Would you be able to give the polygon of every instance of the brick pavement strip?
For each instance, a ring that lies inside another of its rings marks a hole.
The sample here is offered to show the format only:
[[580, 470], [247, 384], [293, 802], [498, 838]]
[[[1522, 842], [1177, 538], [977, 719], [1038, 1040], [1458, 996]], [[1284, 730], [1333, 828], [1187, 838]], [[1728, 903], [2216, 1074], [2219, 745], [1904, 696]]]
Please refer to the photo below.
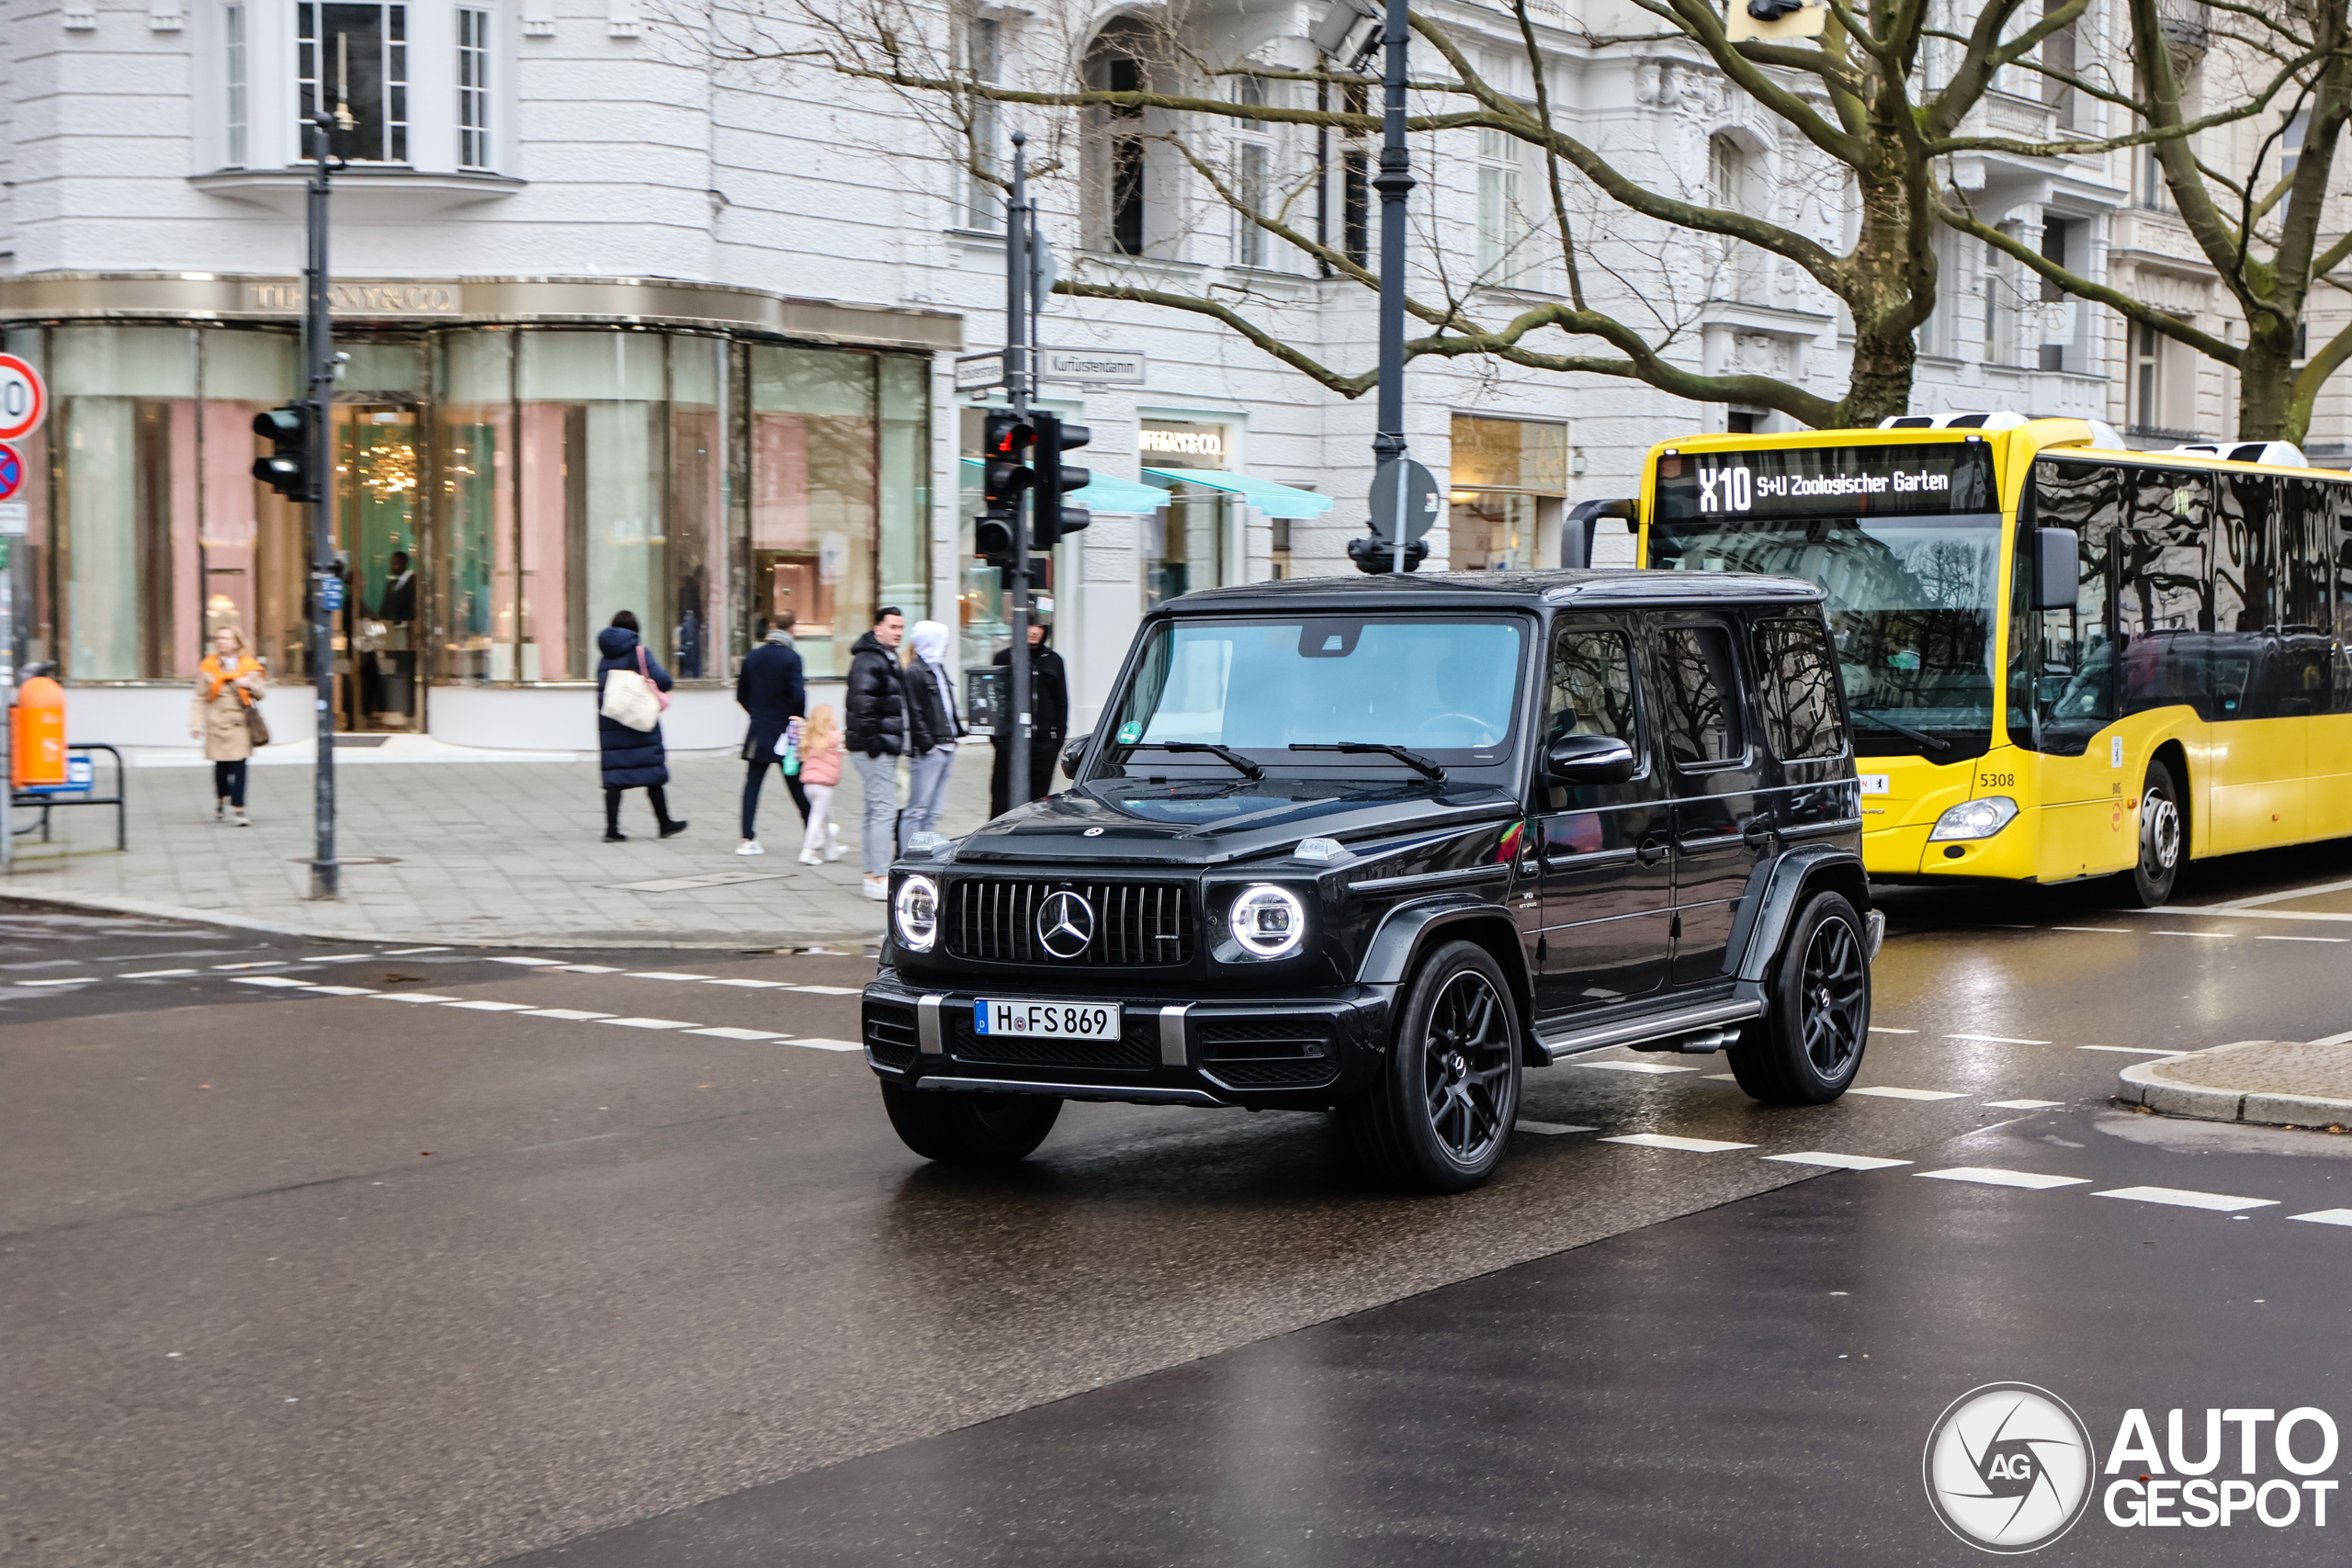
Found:
[[[768, 946], [871, 941], [882, 931], [883, 907], [862, 897], [856, 775], [847, 773], [833, 800], [844, 856], [817, 868], [797, 863], [801, 825], [780, 780], [771, 773], [762, 796], [763, 857], [735, 855], [742, 763], [731, 753], [672, 753], [671, 807], [693, 824], [684, 836], [659, 840], [641, 791], [626, 796], [621, 820], [628, 843], [602, 843], [602, 795], [594, 761], [372, 763], [337, 753], [338, 858], [344, 861], [341, 899], [316, 903], [306, 897], [314, 838], [311, 768], [289, 763], [251, 770], [248, 830], [214, 823], [209, 769], [184, 765], [134, 766], [130, 773], [130, 851], [116, 852], [110, 810], [57, 810], [52, 844], [19, 836], [14, 874], [0, 882], [5, 894], [339, 939], [502, 944]], [[990, 750], [984, 740], [960, 748], [941, 829], [961, 835], [985, 821]], [[728, 872], [769, 873], [774, 879], [650, 894], [612, 886]], [[391, 864], [349, 863], [383, 855]]]
[[2330, 1039], [2314, 1042], [2248, 1041], [2126, 1066], [2120, 1071], [2119, 1099], [2165, 1114], [2204, 1120], [2322, 1127], [2352, 1125], [2352, 1041]]

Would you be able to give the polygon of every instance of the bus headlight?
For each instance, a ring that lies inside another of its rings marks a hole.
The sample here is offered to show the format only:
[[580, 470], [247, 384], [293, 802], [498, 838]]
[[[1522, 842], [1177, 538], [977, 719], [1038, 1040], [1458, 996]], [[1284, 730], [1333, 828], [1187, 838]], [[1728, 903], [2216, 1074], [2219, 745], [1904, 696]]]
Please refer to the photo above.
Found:
[[1978, 840], [1993, 838], [2018, 815], [2018, 807], [2012, 798], [1996, 795], [1965, 802], [1949, 808], [1939, 818], [1929, 835], [1929, 841]]
[[1297, 951], [1305, 940], [1306, 921], [1304, 905], [1296, 896], [1285, 888], [1270, 885], [1254, 885], [1244, 889], [1232, 904], [1229, 919], [1231, 934], [1243, 950], [1254, 958], [1270, 959], [1283, 958]]
[[893, 920], [896, 938], [909, 952], [928, 953], [935, 942], [938, 926], [938, 889], [934, 881], [925, 874], [908, 874], [900, 883], [893, 898]]

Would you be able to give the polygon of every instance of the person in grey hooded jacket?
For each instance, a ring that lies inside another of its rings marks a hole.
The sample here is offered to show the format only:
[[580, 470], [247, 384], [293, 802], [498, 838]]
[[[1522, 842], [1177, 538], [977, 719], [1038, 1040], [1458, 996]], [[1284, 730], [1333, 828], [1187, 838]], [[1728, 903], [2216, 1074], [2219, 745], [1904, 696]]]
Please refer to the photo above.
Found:
[[905, 671], [910, 761], [909, 796], [899, 824], [902, 849], [918, 834], [933, 831], [943, 807], [958, 739], [966, 733], [945, 662], [951, 633], [947, 625], [926, 619], [916, 624], [907, 635], [913, 653]]

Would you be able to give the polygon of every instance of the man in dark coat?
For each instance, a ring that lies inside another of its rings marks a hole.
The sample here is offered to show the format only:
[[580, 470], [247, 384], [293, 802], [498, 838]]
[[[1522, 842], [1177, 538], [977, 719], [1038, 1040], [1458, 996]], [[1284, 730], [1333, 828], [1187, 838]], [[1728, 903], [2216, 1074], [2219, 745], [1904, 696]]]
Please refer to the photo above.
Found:
[[898, 760], [907, 748], [906, 683], [897, 651], [905, 631], [905, 617], [897, 606], [884, 606], [876, 615], [872, 628], [854, 643], [845, 694], [844, 745], [864, 784], [863, 838], [864, 893], [878, 902], [888, 898], [888, 869], [897, 847]]
[[[803, 662], [790, 633], [796, 617], [787, 610], [775, 617], [762, 642], [744, 658], [736, 686], [736, 699], [750, 717], [742, 752], [747, 767], [741, 799], [741, 842], [737, 852], [742, 855], [763, 854], [754, 826], [764, 772], [779, 761], [776, 746], [792, 719], [806, 714], [806, 691]], [[805, 823], [808, 814], [806, 796], [796, 775], [786, 774], [786, 783]]]
[[598, 637], [597, 645], [602, 658], [596, 671], [596, 694], [599, 709], [599, 736], [606, 821], [605, 842], [626, 841], [617, 821], [623, 790], [645, 787], [657, 819], [659, 836], [665, 839], [686, 830], [688, 822], [669, 817], [665, 791], [668, 776], [663, 734], [659, 722], [649, 731], [636, 730], [602, 713], [606, 680], [613, 672], [623, 670], [646, 675], [657, 689], [669, 692], [674, 684], [672, 675], [642, 648], [637, 616], [624, 609]]
[[[1062, 657], [1048, 645], [1049, 627], [1034, 618], [1029, 626], [1031, 738], [1029, 761], [1030, 785], [1026, 798], [1037, 799], [1051, 792], [1054, 770], [1066, 737], [1069, 712], [1066, 671]], [[991, 781], [991, 817], [1002, 815], [1012, 806], [1010, 731], [1002, 731], [994, 738], [995, 755]], [[1010, 669], [1011, 648], [1000, 651], [991, 662]]]

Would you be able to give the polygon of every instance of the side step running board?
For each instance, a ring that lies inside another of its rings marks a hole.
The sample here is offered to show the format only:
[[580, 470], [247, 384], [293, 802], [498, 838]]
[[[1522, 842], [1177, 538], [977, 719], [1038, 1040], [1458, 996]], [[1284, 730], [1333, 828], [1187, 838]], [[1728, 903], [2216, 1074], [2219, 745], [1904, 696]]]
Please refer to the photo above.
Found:
[[1539, 1039], [1538, 1043], [1553, 1064], [1570, 1056], [1707, 1031], [1761, 1016], [1767, 1009], [1763, 999], [1751, 998], [1733, 999]]

